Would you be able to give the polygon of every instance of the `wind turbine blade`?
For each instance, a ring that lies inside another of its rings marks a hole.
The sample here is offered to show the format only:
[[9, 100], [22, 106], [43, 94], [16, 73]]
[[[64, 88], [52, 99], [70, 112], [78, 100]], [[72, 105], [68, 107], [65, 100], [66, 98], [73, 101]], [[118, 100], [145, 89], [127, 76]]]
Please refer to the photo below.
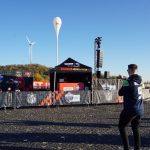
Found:
[[29, 44], [31, 43], [27, 35], [26, 38]]
[[36, 42], [33, 42], [30, 44], [35, 45]]

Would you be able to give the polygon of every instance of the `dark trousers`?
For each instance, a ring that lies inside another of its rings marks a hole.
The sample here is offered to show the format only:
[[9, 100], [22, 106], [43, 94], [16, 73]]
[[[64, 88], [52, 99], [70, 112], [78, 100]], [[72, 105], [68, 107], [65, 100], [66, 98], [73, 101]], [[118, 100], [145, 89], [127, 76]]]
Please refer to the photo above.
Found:
[[134, 150], [140, 150], [140, 146], [141, 142], [140, 137], [139, 128], [141, 117], [138, 115], [132, 115], [128, 114], [123, 111], [122, 112], [120, 115], [119, 126], [118, 125], [122, 141], [124, 148], [124, 150], [129, 150], [129, 143], [128, 136], [126, 130], [126, 126], [130, 123], [131, 123], [132, 131], [133, 131], [134, 141]]

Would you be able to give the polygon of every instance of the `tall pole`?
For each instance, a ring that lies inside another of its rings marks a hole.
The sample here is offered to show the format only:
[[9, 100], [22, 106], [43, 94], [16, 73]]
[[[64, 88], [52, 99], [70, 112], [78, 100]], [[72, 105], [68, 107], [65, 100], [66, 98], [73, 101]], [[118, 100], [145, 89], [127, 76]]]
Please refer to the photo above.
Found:
[[97, 89], [99, 87], [98, 84], [98, 80], [100, 77], [100, 68], [102, 68], [102, 60], [103, 56], [102, 55], [102, 51], [100, 47], [101, 43], [101, 41], [102, 37], [97, 37], [96, 39], [95, 37], [94, 44], [94, 69], [96, 76], [96, 81], [95, 79], [96, 83], [95, 86]]
[[[59, 63], [59, 59], [58, 50], [58, 41], [59, 31], [61, 27], [62, 23], [61, 18], [59, 17], [55, 17], [53, 21], [54, 29], [55, 27], [56, 37], [56, 65], [60, 64]], [[56, 69], [54, 72], [54, 92], [56, 89]]]
[[31, 49], [29, 44], [29, 64], [31, 64]]
[[30, 64], [32, 64], [32, 45], [29, 45], [29, 52]]
[[61, 18], [59, 17], [55, 17], [53, 21], [54, 29], [55, 27], [56, 37], [56, 65], [58, 65], [59, 61], [58, 56], [59, 58], [58, 53], [58, 41], [59, 31], [61, 27], [62, 23]]
[[30, 48], [31, 52], [30, 50], [31, 54], [30, 62], [32, 65], [32, 46], [31, 44], [31, 50]]
[[58, 55], [59, 57], [58, 52], [58, 35], [56, 35], [56, 64], [57, 66], [59, 62]]

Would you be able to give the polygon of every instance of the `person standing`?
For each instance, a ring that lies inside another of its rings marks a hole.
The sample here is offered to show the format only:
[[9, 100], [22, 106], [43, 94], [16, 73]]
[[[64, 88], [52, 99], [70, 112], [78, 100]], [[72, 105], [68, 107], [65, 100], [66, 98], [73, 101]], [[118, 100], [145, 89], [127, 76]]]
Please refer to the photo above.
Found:
[[129, 77], [128, 79], [123, 81], [123, 85], [119, 91], [119, 93], [118, 91], [119, 96], [123, 96], [124, 101], [123, 105], [124, 107], [120, 115], [119, 123], [118, 127], [119, 127], [120, 134], [124, 148], [124, 150], [129, 150], [129, 141], [128, 136], [126, 130], [127, 125], [130, 123], [132, 128], [134, 139], [134, 150], [140, 150], [140, 146], [141, 142], [139, 130], [140, 122], [142, 115], [143, 117], [144, 112], [144, 108], [142, 94], [142, 78], [137, 73], [138, 66], [135, 64], [131, 64], [129, 65], [128, 66], [128, 70]]

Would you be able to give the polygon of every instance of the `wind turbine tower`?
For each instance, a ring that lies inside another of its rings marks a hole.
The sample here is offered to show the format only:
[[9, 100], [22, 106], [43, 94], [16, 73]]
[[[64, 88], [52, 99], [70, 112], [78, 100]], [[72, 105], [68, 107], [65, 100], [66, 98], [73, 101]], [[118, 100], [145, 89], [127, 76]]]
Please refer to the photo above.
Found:
[[32, 64], [32, 47], [35, 43], [36, 42], [31, 42], [28, 37], [29, 36], [26, 36], [27, 42], [28, 40], [29, 48], [29, 63]]

